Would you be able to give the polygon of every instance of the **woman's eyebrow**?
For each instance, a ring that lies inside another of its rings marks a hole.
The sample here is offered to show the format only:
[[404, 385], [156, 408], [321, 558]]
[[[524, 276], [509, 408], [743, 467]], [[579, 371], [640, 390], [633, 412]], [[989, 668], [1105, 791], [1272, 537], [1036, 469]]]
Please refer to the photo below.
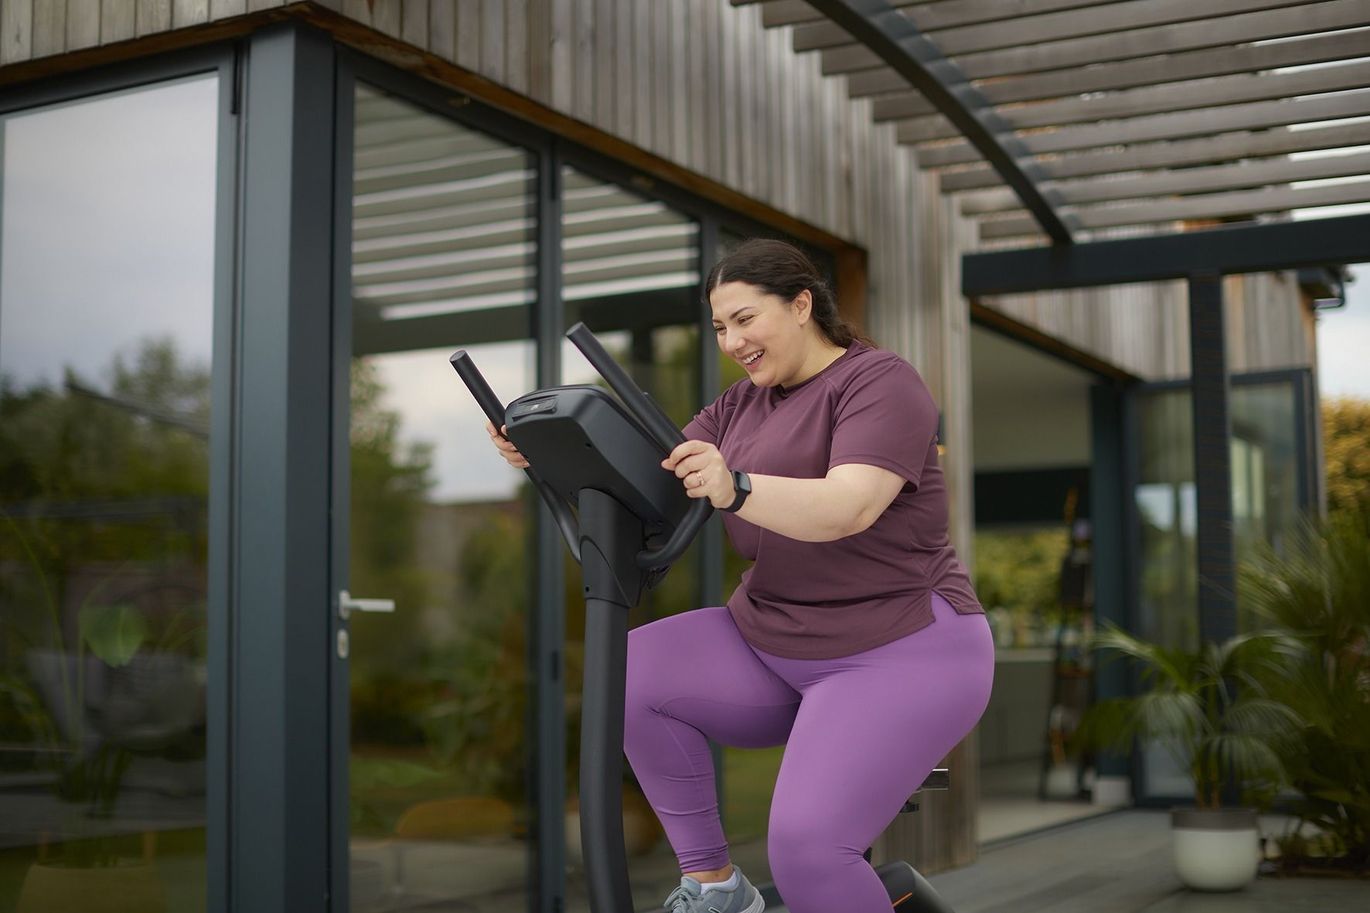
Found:
[[[752, 305], [745, 305], [735, 310], [729, 317], [728, 319], [735, 319], [744, 311], [749, 309]], [[721, 323], [719, 319], [715, 317], [712, 321], [716, 324]]]

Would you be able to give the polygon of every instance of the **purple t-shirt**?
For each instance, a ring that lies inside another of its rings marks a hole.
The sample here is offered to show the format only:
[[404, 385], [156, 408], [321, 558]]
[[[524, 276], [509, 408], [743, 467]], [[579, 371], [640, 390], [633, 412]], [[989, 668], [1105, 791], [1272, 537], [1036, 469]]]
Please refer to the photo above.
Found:
[[730, 468], [756, 474], [797, 478], [822, 478], [835, 465], [858, 463], [889, 469], [906, 480], [901, 492], [869, 529], [831, 542], [802, 542], [761, 528], [730, 514], [723, 514], [727, 534], [740, 554], [753, 561], [727, 605], [744, 639], [762, 651], [787, 658], [822, 659], [851, 655], [896, 640], [933, 622], [931, 592], [935, 589], [962, 615], [983, 612], [966, 571], [949, 542], [947, 494], [936, 448], [938, 409], [918, 372], [898, 355], [854, 342], [842, 356], [809, 380], [785, 390], [759, 387], [743, 378], [685, 426], [684, 437], [716, 444]]

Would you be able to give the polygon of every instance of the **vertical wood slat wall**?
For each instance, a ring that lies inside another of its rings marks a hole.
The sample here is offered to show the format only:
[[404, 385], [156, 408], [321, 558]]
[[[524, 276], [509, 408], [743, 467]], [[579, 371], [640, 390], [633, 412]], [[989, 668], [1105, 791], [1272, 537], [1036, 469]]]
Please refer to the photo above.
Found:
[[[818, 55], [793, 55], [789, 30], [762, 28], [760, 6], [733, 7], [724, 0], [377, 0], [319, 0], [326, 7], [483, 76], [865, 248], [869, 254], [866, 329], [880, 344], [905, 356], [919, 369], [944, 411], [954, 544], [969, 566], [973, 524], [968, 309], [959, 292], [959, 254], [976, 246], [974, 230], [895, 138], [893, 125], [872, 123], [869, 100], [848, 99], [843, 80], [822, 78]], [[1170, 284], [1016, 297], [984, 303], [1142, 377], [1177, 377], [1188, 373], [1188, 346], [1183, 285]], [[0, 5], [0, 66], [287, 5], [283, 0], [4, 0]], [[1248, 276], [1228, 280], [1232, 370], [1310, 363], [1312, 341], [1291, 301], [1299, 298], [1288, 277]], [[953, 755], [953, 792], [928, 796], [921, 814], [901, 817], [875, 848], [879, 859], [902, 856], [931, 871], [973, 860], [977, 757], [973, 738]]]

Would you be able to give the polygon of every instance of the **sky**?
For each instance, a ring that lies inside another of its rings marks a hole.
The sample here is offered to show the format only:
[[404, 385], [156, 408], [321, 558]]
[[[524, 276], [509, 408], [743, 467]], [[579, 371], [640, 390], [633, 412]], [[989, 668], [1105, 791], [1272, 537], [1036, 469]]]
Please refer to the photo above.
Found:
[[1370, 264], [1361, 264], [1351, 268], [1355, 281], [1346, 286], [1346, 307], [1318, 313], [1317, 336], [1319, 357], [1318, 376], [1319, 388], [1323, 397], [1354, 396], [1370, 400]]

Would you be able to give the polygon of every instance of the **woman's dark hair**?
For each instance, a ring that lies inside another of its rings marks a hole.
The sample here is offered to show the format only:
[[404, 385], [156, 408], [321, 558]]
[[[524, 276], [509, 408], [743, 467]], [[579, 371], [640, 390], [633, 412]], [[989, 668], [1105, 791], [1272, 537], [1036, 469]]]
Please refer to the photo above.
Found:
[[756, 287], [787, 302], [791, 302], [804, 290], [809, 290], [813, 299], [812, 312], [816, 323], [828, 341], [846, 349], [859, 335], [839, 315], [833, 293], [809, 258], [795, 246], [783, 241], [757, 238], [745, 241], [726, 254], [712, 269], [704, 286], [705, 306], [708, 307], [708, 295], [721, 284], [737, 281]]

